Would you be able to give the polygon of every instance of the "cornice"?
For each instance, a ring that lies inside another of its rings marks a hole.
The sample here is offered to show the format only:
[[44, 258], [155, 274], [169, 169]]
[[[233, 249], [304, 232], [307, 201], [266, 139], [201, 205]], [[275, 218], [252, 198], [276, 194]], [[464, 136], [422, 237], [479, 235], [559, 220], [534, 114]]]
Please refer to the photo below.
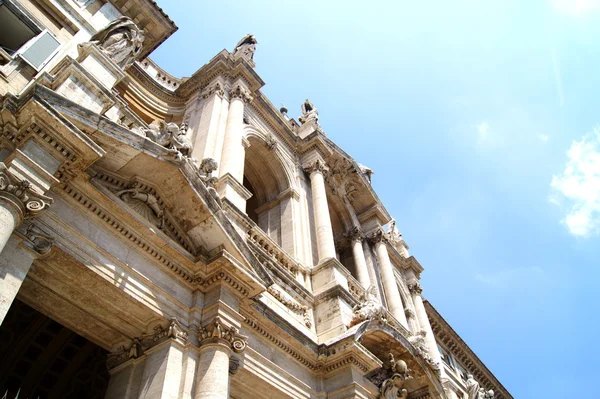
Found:
[[513, 397], [494, 375], [477, 356], [454, 330], [443, 318], [431, 304], [429, 301], [425, 300], [424, 304], [436, 341], [440, 342], [449, 349], [451, 353], [459, 359], [464, 366], [468, 368], [468, 372], [474, 375], [482, 385], [489, 389], [495, 390], [495, 399], [512, 399]]

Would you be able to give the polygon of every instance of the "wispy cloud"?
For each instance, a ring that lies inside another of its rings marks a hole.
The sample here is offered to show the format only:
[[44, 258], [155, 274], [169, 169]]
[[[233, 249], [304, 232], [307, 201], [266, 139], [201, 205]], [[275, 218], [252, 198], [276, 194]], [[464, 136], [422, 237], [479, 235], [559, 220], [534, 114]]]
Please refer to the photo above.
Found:
[[552, 0], [551, 2], [553, 7], [557, 12], [574, 16], [581, 16], [586, 14], [592, 11], [600, 9], [600, 0]]
[[544, 134], [539, 134], [538, 137], [539, 140], [544, 143], [548, 142], [549, 138], [549, 136]]
[[570, 233], [576, 236], [587, 237], [600, 234], [600, 128], [596, 128], [593, 132], [586, 135], [579, 141], [574, 141], [567, 152], [568, 160], [564, 171], [559, 175], [552, 176], [551, 188], [555, 191], [549, 197], [549, 202], [562, 206], [563, 200], [567, 207], [565, 216], [562, 221], [567, 227]]

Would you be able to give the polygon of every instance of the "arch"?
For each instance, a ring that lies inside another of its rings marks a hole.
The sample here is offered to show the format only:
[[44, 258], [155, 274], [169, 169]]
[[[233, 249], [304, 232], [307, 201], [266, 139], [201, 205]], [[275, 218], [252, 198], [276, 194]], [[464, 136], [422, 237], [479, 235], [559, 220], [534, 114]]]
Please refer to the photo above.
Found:
[[[433, 397], [446, 398], [445, 392], [440, 379], [422, 357], [418, 355], [418, 350], [414, 347], [410, 341], [397, 330], [388, 324], [376, 319], [372, 319], [364, 322], [358, 325], [354, 335], [354, 340], [361, 343], [366, 349], [385, 363], [389, 354], [392, 353], [396, 359], [400, 359], [405, 360], [417, 378], [413, 378], [411, 385], [408, 386], [409, 392], [421, 389], [427, 385]], [[425, 381], [425, 385], [419, 385], [418, 381]]]
[[[252, 197], [247, 201], [246, 212], [249, 218], [255, 222], [268, 236], [285, 250], [293, 254], [295, 247], [295, 235], [293, 226], [289, 228], [292, 224], [294, 219], [293, 215], [296, 198], [294, 187], [294, 168], [290, 161], [285, 159], [285, 155], [274, 137], [248, 125], [245, 129], [245, 138], [249, 145], [246, 150], [244, 165], [244, 180], [243, 185], [252, 193]], [[285, 225], [287, 230], [282, 230]]]

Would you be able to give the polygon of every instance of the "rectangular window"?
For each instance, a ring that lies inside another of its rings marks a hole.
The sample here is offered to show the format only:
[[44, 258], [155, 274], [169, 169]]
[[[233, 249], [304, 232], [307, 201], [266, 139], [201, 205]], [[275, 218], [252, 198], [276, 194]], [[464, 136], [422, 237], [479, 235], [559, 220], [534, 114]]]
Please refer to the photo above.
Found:
[[40, 70], [50, 59], [57, 51], [60, 46], [60, 43], [49, 31], [45, 30], [29, 42], [22, 50], [19, 55], [22, 58], [37, 70]]
[[57, 51], [60, 46], [60, 42], [48, 31], [43, 29], [11, 1], [5, 0], [0, 0], [0, 56], [2, 65], [17, 56], [19, 56], [37, 70], [41, 69]]

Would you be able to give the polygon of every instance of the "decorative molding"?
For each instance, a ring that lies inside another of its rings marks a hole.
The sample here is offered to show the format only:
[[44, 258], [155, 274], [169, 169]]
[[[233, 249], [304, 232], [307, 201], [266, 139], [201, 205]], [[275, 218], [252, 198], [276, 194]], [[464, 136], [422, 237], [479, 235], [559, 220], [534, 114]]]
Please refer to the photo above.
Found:
[[406, 399], [408, 395], [408, 390], [404, 387], [406, 382], [413, 379], [407, 364], [404, 360], [401, 359], [396, 361], [393, 354], [389, 352], [388, 359], [388, 365], [384, 365], [379, 369], [367, 375], [367, 379], [379, 388], [380, 398], [385, 399], [393, 399], [397, 398]]
[[199, 345], [202, 346], [209, 344], [220, 344], [232, 349], [236, 353], [240, 353], [244, 351], [247, 345], [247, 337], [239, 334], [239, 330], [234, 326], [227, 327], [223, 324], [219, 316], [217, 316], [208, 324], [199, 328]]
[[206, 278], [197, 277], [194, 281], [205, 289], [205, 290], [214, 284], [222, 280], [228, 284], [234, 289], [239, 292], [242, 296], [247, 297], [249, 293], [248, 289], [239, 283], [230, 276], [223, 272], [220, 272]]
[[312, 325], [307, 305], [303, 305], [284, 294], [276, 285], [272, 285], [266, 289], [271, 295], [286, 307], [294, 311], [302, 314], [304, 323], [309, 329]]
[[145, 334], [140, 337], [136, 337], [132, 339], [129, 345], [124, 345], [116, 352], [109, 354], [107, 361], [107, 366], [110, 370], [131, 359], [142, 357], [147, 350], [161, 343], [171, 339], [185, 345], [188, 340], [188, 333], [176, 318], [172, 318], [168, 325], [164, 327], [160, 325], [155, 326], [153, 334]]
[[382, 228], [379, 228], [371, 234], [368, 240], [374, 244], [381, 243], [385, 243], [389, 242], [388, 238], [386, 234], [383, 230]]
[[104, 209], [70, 185], [66, 185], [61, 188], [67, 195], [89, 210], [118, 234], [124, 237], [146, 252], [152, 257], [166, 266], [188, 283], [192, 283], [194, 280], [190, 273], [175, 263], [169, 260], [169, 257], [165, 255], [141, 237], [136, 234], [116, 218], [111, 215]]
[[18, 231], [24, 238], [23, 243], [29, 248], [36, 252], [39, 256], [43, 256], [49, 254], [54, 244], [54, 238], [42, 230], [38, 225], [38, 224], [32, 221], [28, 221], [19, 226]]
[[[18, 214], [21, 219], [31, 218], [37, 216], [52, 204], [53, 199], [41, 194], [31, 188], [31, 183], [26, 180], [21, 180], [12, 174], [3, 162], [0, 162], [0, 200], [9, 204]], [[20, 219], [16, 224], [20, 224]]]
[[388, 324], [387, 312], [383, 307], [377, 296], [377, 285], [371, 285], [361, 296], [359, 300], [359, 304], [355, 305], [353, 309], [354, 313], [353, 317], [348, 327], [349, 328], [368, 320], [377, 320], [384, 324]]

